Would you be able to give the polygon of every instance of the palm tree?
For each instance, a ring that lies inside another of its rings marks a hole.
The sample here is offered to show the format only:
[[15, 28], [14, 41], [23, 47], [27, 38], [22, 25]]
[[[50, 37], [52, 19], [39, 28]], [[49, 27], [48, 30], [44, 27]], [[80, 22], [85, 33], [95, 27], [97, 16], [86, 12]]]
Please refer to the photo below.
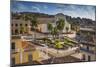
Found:
[[64, 28], [65, 24], [65, 23], [63, 19], [60, 19], [60, 20], [56, 22], [56, 26], [54, 28], [51, 23], [48, 23], [47, 27], [53, 37], [54, 40], [59, 32], [59, 36], [60, 35], [60, 31], [61, 33]]
[[[29, 14], [21, 14], [20, 16], [20, 20], [21, 19], [25, 21], [30, 21], [31, 18]], [[21, 26], [20, 29], [22, 30], [20, 30], [22, 33], [23, 34], [28, 31], [26, 29], [28, 28]]]
[[52, 24], [50, 23], [49, 24], [48, 22], [47, 27], [50, 32], [53, 28]]
[[29, 18], [32, 25], [32, 26], [31, 30], [34, 31], [36, 30], [37, 24], [37, 20], [36, 16], [32, 15], [28, 15], [31, 17]]
[[37, 21], [36, 17], [34, 16], [32, 16], [32, 18], [30, 20], [32, 24], [32, 26], [31, 30], [34, 31], [34, 41], [36, 37], [36, 32], [35, 34], [36, 30], [36, 28], [38, 24]]
[[52, 29], [52, 32], [51, 30], [53, 37], [54, 35], [54, 39], [55, 39], [59, 31], [56, 26]]
[[34, 30], [37, 26], [37, 20], [36, 22], [37, 19], [34, 15], [30, 14], [22, 14], [21, 16], [21, 20], [22, 19], [25, 21], [30, 21], [32, 25], [32, 29], [30, 30]]
[[59, 19], [56, 23], [57, 24], [57, 28], [59, 31], [59, 36], [60, 34], [63, 30], [65, 25], [65, 23], [63, 19]]
[[32, 25], [31, 30], [34, 31], [34, 41], [36, 37], [35, 30], [36, 32], [37, 23], [37, 19], [34, 15], [30, 14], [22, 14], [21, 17], [24, 21], [30, 21], [31, 23], [31, 27]]
[[28, 21], [29, 19], [29, 15], [27, 14], [21, 14], [20, 16], [20, 20], [21, 19], [25, 21]]
[[47, 26], [47, 28], [50, 34], [52, 34], [53, 27], [51, 23], [48, 23]]

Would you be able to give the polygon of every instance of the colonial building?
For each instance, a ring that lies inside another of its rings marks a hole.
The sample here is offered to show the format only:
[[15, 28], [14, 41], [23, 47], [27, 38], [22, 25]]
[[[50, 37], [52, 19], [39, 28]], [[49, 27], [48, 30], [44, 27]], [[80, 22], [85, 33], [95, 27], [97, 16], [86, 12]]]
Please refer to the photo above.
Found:
[[30, 21], [25, 21], [21, 19], [12, 19], [11, 24], [11, 29], [12, 35], [25, 34], [25, 33], [29, 34], [31, 30], [31, 25]]
[[[21, 37], [20, 36], [12, 36], [13, 39], [11, 40], [11, 60], [12, 60], [12, 65], [16, 65], [17, 64], [27, 63], [31, 55], [31, 59], [32, 59], [32, 55], [29, 54], [30, 52], [34, 52], [35, 48], [27, 43], [28, 42], [22, 41]], [[31, 47], [30, 47], [31, 46]], [[31, 49], [30, 49], [31, 48]]]
[[[51, 17], [41, 17], [37, 18], [38, 25], [37, 28], [40, 32], [47, 33], [49, 32], [47, 28], [47, 24], [50, 23], [52, 23], [53, 26], [55, 26], [57, 21], [60, 19], [63, 19], [65, 23], [65, 25], [62, 33], [70, 32], [71, 30], [71, 24], [66, 20], [66, 16], [64, 14], [60, 13], [56, 14], [55, 16]], [[66, 31], [66, 26], [68, 29], [68, 31]]]
[[[95, 43], [96, 40], [95, 31], [87, 30], [89, 29], [86, 29], [82, 30], [84, 29], [80, 30], [80, 34], [81, 32], [80, 36], [77, 37], [81, 37], [80, 38], [79, 42], [84, 46], [79, 50], [82, 52], [83, 56], [83, 61], [95, 61], [96, 59], [96, 41]], [[89, 37], [87, 37], [88, 34]]]
[[81, 60], [86, 61], [95, 61], [96, 59], [96, 45], [92, 43], [83, 43], [83, 46], [80, 50], [83, 55], [83, 59]]
[[67, 31], [66, 30], [66, 26], [68, 28], [68, 32], [72, 31], [71, 30], [71, 24], [66, 20], [66, 16], [64, 15], [65, 14], [59, 13], [55, 15], [55, 21], [59, 21], [57, 20], [62, 19], [65, 21], [65, 24], [63, 32], [66, 33]]
[[35, 45], [29, 42], [22, 39], [21, 40], [21, 36], [17, 35], [19, 36], [12, 36], [13, 39], [11, 41], [11, 65], [13, 66], [25, 64], [30, 64], [28, 63], [33, 64], [41, 64], [41, 62], [39, 61], [45, 60], [49, 58], [46, 54], [44, 58], [44, 54], [46, 53], [44, 53], [39, 50], [37, 50]]

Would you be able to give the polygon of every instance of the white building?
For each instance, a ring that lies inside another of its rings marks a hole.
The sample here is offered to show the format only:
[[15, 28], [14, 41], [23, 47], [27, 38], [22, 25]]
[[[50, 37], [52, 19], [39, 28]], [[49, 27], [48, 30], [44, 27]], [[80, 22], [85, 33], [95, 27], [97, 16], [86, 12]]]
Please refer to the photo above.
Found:
[[66, 16], [64, 14], [60, 13], [59, 13], [57, 14], [53, 17], [45, 17], [37, 18], [38, 24], [39, 22], [37, 29], [42, 32], [44, 33], [48, 33], [49, 32], [47, 28], [47, 23], [52, 23], [53, 26], [55, 26], [57, 20], [58, 21], [59, 19], [63, 19], [65, 21], [65, 25], [62, 33], [66, 33], [67, 31], [66, 30], [66, 26], [68, 28], [68, 32], [72, 31], [71, 30], [71, 23], [70, 25], [66, 19]]

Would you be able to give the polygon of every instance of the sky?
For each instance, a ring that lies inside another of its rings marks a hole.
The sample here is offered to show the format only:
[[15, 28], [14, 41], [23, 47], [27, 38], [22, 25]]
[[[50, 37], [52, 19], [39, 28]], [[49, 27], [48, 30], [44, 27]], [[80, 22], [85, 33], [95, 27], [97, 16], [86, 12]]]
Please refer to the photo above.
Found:
[[95, 12], [96, 6], [90, 5], [81, 5], [69, 4], [65, 4], [51, 3], [47, 3], [37, 2], [33, 2], [19, 1], [13, 1], [11, 4], [11, 11], [14, 12], [36, 12], [43, 13], [47, 14], [54, 15], [58, 13], [62, 13], [66, 15], [72, 16], [73, 17], [88, 18], [94, 20], [95, 20], [95, 14], [96, 10]]

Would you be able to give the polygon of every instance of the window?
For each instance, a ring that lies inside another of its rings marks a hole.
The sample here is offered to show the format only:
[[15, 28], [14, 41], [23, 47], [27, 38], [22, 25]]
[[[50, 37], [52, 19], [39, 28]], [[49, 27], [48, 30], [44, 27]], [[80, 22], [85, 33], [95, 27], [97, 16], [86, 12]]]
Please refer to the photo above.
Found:
[[11, 49], [15, 49], [15, 42], [12, 42], [11, 45]]
[[22, 26], [22, 24], [19, 25]]
[[20, 34], [24, 33], [22, 31], [22, 30], [20, 30]]
[[18, 25], [19, 24], [15, 24], [16, 28]]
[[87, 46], [87, 50], [89, 50], [89, 46]]
[[91, 61], [91, 56], [88, 56], [88, 61]]
[[85, 60], [85, 54], [83, 54], [83, 60]]
[[18, 30], [16, 28], [15, 30], [15, 34], [18, 34]]
[[13, 26], [13, 24], [10, 25]]
[[28, 24], [25, 24], [25, 26], [28, 26]]

